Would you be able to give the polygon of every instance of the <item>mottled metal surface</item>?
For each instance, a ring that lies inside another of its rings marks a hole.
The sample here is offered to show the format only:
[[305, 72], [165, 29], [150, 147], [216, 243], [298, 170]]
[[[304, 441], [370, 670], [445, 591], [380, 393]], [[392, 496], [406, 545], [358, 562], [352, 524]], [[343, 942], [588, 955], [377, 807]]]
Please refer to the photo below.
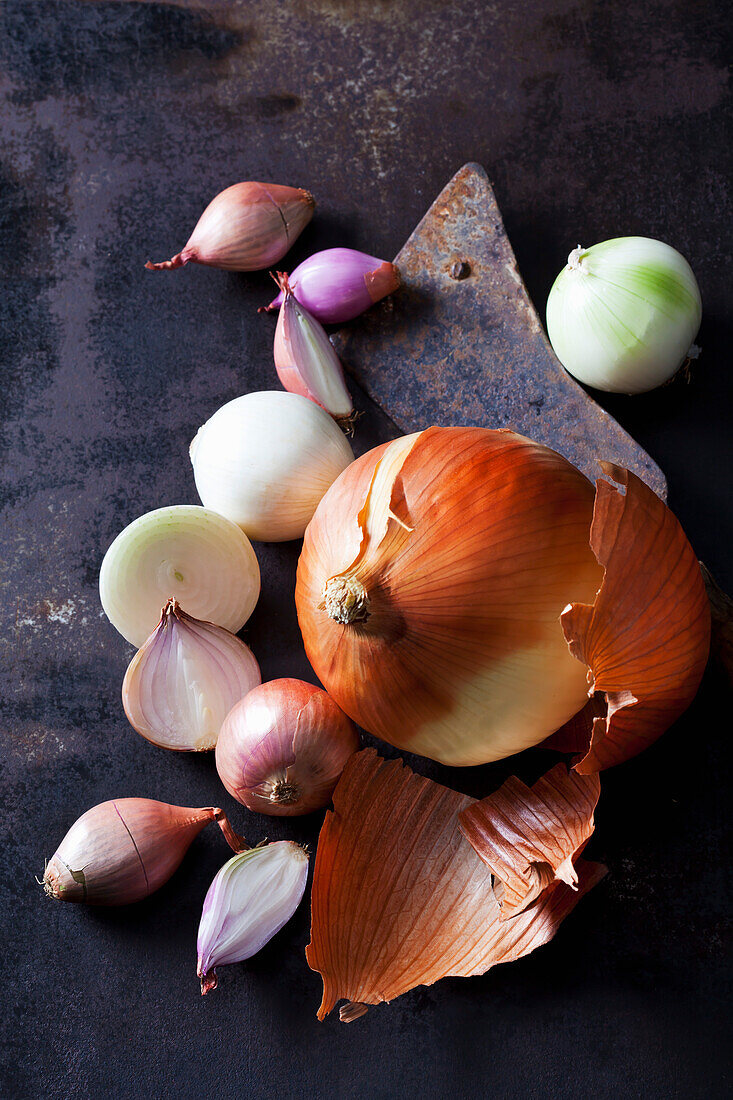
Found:
[[[154, 276], [142, 264], [180, 248], [205, 203], [224, 185], [248, 177], [306, 186], [317, 196], [319, 210], [287, 260], [291, 268], [316, 249], [342, 245], [393, 257], [448, 179], [469, 160], [486, 166], [531, 299], [540, 307], [570, 247], [625, 233], [647, 233], [680, 247], [699, 278], [704, 303], [703, 354], [693, 381], [635, 399], [603, 398], [604, 405], [666, 472], [673, 507], [723, 588], [733, 589], [732, 337], [733, 227], [729, 12], [716, 0], [534, 0], [343, 0], [140, 2], [133, 0], [5, 0], [0, 7], [0, 737], [3, 958], [0, 1084], [2, 1100], [280, 1097], [405, 1098], [718, 1098], [731, 1092], [726, 941], [730, 906], [724, 848], [730, 809], [729, 723], [722, 679], [710, 676], [692, 710], [653, 749], [605, 777], [590, 856], [607, 861], [611, 874], [578, 907], [553, 943], [527, 959], [470, 980], [448, 980], [410, 994], [348, 1026], [315, 1020], [320, 980], [305, 967], [308, 903], [258, 957], [222, 972], [219, 989], [202, 1001], [195, 976], [195, 936], [203, 896], [226, 853], [217, 829], [204, 831], [167, 887], [130, 911], [96, 912], [49, 902], [33, 879], [71, 822], [88, 806], [114, 796], [141, 795], [189, 805], [224, 804], [239, 832], [315, 843], [321, 818], [261, 822], [228, 799], [208, 758], [168, 755], [131, 732], [120, 706], [120, 684], [132, 651], [101, 615], [96, 585], [102, 554], [121, 527], [148, 508], [197, 500], [186, 449], [195, 430], [221, 403], [245, 391], [276, 385], [271, 356], [274, 320], [255, 313], [273, 295], [267, 275], [237, 276], [196, 268]], [[245, 632], [267, 676], [309, 676], [291, 601], [298, 544], [256, 547], [263, 574], [263, 596]], [[492, 789], [515, 767], [530, 780], [548, 761], [534, 752], [517, 761], [461, 772], [414, 760], [419, 770], [475, 795]], [[359, 392], [358, 450], [396, 434], [397, 428]]]
[[668, 486], [660, 468], [564, 370], [557, 360], [524, 285], [486, 172], [477, 164], [464, 165], [441, 192], [395, 259], [402, 276], [402, 287], [387, 303], [369, 312], [335, 341], [345, 363], [369, 394], [406, 433], [434, 424], [478, 425], [493, 428], [511, 428], [557, 450], [593, 480], [601, 473], [599, 462], [605, 458], [634, 471], [665, 500]]

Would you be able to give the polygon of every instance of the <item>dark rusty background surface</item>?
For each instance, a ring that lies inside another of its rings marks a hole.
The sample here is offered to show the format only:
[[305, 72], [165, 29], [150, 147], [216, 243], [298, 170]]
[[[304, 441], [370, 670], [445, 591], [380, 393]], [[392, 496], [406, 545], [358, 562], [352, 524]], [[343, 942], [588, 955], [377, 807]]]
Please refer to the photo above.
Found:
[[[728, 589], [733, 589], [730, 359], [733, 213], [731, 186], [730, 12], [720, 0], [537, 0], [533, 4], [471, 0], [305, 0], [276, 4], [5, 0], [0, 9], [1, 446], [2, 816], [4, 951], [1, 1093], [2, 1097], [480, 1097], [720, 1097], [730, 1095], [729, 871], [723, 854], [730, 817], [729, 704], [714, 669], [689, 713], [652, 750], [607, 776], [590, 854], [608, 863], [610, 875], [577, 909], [552, 944], [526, 959], [473, 980], [448, 980], [375, 1009], [353, 1025], [315, 1021], [320, 980], [306, 968], [307, 905], [257, 958], [222, 973], [219, 989], [202, 1001], [195, 976], [195, 930], [205, 889], [227, 853], [215, 829], [201, 835], [172, 882], [136, 909], [98, 912], [48, 902], [33, 879], [72, 821], [88, 806], [115, 795], [146, 795], [184, 804], [222, 803], [251, 838], [291, 836], [314, 844], [319, 818], [286, 823], [251, 819], [224, 795], [209, 758], [184, 758], [155, 749], [129, 730], [118, 692], [131, 650], [100, 614], [96, 579], [104, 550], [123, 525], [150, 507], [197, 500], [186, 451], [193, 432], [220, 404], [242, 392], [274, 385], [271, 351], [274, 321], [254, 312], [272, 296], [267, 275], [230, 275], [198, 268], [153, 276], [141, 265], [181, 247], [205, 202], [225, 184], [250, 177], [307, 186], [319, 199], [318, 215], [288, 257], [292, 267], [314, 249], [343, 244], [391, 258], [456, 169], [471, 159], [487, 167], [523, 277], [541, 316], [550, 284], [571, 246], [631, 232], [661, 237], [686, 254], [699, 278], [704, 302], [703, 353], [691, 384], [603, 404], [665, 471], [672, 503], [700, 554]], [[308, 675], [291, 603], [297, 545], [259, 546], [263, 596], [246, 632], [266, 675]], [[461, 773], [416, 761], [418, 768], [474, 795], [490, 790], [515, 768], [531, 779], [548, 761], [536, 751], [522, 760]], [[395, 434], [395, 427], [360, 395], [359, 451]]]

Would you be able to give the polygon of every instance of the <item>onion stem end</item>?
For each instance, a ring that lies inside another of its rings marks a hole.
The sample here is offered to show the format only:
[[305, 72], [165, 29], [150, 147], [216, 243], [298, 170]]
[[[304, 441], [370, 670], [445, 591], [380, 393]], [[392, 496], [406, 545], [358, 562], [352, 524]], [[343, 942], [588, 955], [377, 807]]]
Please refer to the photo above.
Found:
[[333, 619], [337, 622], [347, 625], [358, 622], [364, 622], [369, 616], [369, 598], [366, 590], [359, 580], [354, 577], [337, 576], [329, 579], [326, 583], [323, 590], [323, 599], [320, 607]]

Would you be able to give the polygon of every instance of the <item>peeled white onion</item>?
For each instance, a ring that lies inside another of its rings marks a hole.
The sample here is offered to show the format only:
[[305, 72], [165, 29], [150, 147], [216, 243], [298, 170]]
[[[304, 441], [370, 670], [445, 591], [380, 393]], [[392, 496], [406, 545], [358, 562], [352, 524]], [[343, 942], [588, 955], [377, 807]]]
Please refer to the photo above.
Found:
[[134, 730], [156, 745], [178, 751], [204, 751], [214, 748], [224, 719], [235, 704], [262, 682], [259, 665], [251, 650], [243, 641], [222, 627], [193, 618], [172, 599], [164, 606], [159, 624], [132, 660], [125, 675], [122, 690], [123, 707]]
[[103, 609], [113, 626], [137, 648], [141, 647], [160, 621], [161, 608], [173, 597], [195, 618], [215, 623], [234, 633], [241, 629], [256, 605], [260, 589], [260, 574], [256, 556], [248, 538], [238, 526], [216, 512], [196, 505], [175, 505], [148, 512], [127, 526], [115, 539], [105, 555], [100, 572], [100, 595]]
[[568, 263], [554, 283], [547, 302], [547, 329], [554, 351], [566, 370], [581, 382], [603, 391], [633, 394], [649, 391], [670, 379], [687, 358], [700, 324], [702, 307], [698, 284], [688, 263], [673, 247], [647, 237], [622, 237], [603, 242], [584, 250], [580, 245], [569, 254]]
[[337, 477], [353, 460], [353, 452], [342, 432], [328, 413], [304, 397], [289, 392], [265, 391], [248, 394], [226, 403], [200, 428], [191, 445], [191, 457], [197, 489], [203, 503], [235, 523], [253, 540], [278, 542], [301, 537], [323, 495]]

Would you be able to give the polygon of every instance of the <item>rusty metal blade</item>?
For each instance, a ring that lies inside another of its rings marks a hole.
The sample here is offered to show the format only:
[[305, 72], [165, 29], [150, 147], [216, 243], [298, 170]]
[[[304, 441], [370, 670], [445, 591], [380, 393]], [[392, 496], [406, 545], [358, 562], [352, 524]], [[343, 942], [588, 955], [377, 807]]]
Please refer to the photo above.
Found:
[[599, 460], [608, 459], [635, 472], [664, 500], [668, 491], [663, 473], [641, 447], [564, 371], [554, 354], [521, 278], [488, 177], [481, 166], [469, 163], [460, 169], [435, 201], [396, 258], [404, 284], [389, 302], [379, 304], [333, 340], [348, 370], [403, 431], [412, 432], [433, 424], [509, 427], [557, 450], [593, 479], [600, 473]]

